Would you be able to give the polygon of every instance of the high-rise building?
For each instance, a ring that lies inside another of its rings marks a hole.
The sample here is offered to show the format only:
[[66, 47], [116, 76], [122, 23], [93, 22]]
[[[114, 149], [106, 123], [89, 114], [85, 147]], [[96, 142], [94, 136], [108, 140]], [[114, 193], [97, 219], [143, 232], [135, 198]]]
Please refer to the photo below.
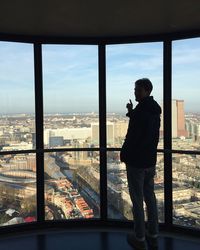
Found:
[[34, 133], [36, 132], [32, 133], [32, 143], [34, 149], [36, 146], [36, 133]]
[[177, 122], [178, 120], [178, 116], [177, 107], [176, 102], [177, 104], [177, 100], [172, 100], [172, 137], [175, 138], [178, 136], [178, 132], [177, 132], [178, 130], [178, 126], [177, 128], [178, 122]]
[[107, 143], [113, 146], [114, 144], [114, 123], [107, 123]]
[[92, 123], [91, 126], [91, 138], [92, 144], [96, 145], [99, 144], [99, 124], [97, 123]]
[[[173, 99], [172, 102], [172, 138], [182, 137], [187, 137], [188, 135], [188, 133], [186, 129], [185, 119], [184, 104], [184, 100], [177, 100]], [[162, 136], [163, 134], [163, 102], [161, 105], [162, 110], [161, 119], [160, 135]]]
[[184, 100], [176, 100], [177, 112], [177, 136], [180, 137], [182, 136], [187, 137], [187, 132], [185, 126], [185, 120], [184, 105]]
[[[114, 123], [110, 122], [107, 122], [106, 126], [107, 132], [107, 142], [108, 144], [113, 145], [114, 143]], [[97, 123], [93, 123], [91, 124], [92, 142], [95, 146], [96, 145], [99, 143], [99, 124]]]
[[122, 141], [124, 141], [125, 136], [127, 132], [128, 126], [128, 121], [118, 121], [114, 123], [114, 133], [115, 145], [120, 144], [122, 144]]

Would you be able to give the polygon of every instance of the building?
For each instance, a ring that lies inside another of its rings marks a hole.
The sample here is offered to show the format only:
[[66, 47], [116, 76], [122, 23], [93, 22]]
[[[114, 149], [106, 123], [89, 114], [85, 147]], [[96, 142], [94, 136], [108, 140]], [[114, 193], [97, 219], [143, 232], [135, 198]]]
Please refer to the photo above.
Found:
[[64, 144], [63, 136], [50, 136], [49, 139], [49, 147], [52, 147], [63, 146]]
[[176, 105], [177, 113], [177, 137], [187, 137], [188, 135], [187, 130], [186, 132], [185, 117], [184, 104], [184, 100], [176, 100], [176, 104], [173, 105]]
[[[63, 137], [63, 140], [71, 140], [69, 141], [78, 140], [86, 140], [91, 137], [91, 128], [85, 127], [81, 127], [83, 128], [67, 128], [49, 129], [45, 129], [44, 132], [44, 143], [45, 145], [49, 145], [50, 139], [51, 137], [56, 138], [57, 142], [56, 143], [60, 140], [59, 143], [61, 143], [61, 139], [57, 139], [59, 138], [57, 137]], [[53, 139], [54, 142], [52, 143], [55, 143], [55, 139]]]
[[[128, 122], [126, 121], [122, 121], [110, 122], [111, 121], [107, 122], [107, 144], [112, 146], [117, 145], [121, 145], [122, 141], [122, 139], [123, 141], [127, 132], [128, 124]], [[91, 130], [92, 136], [91, 134], [92, 139], [92, 143], [93, 143], [96, 145], [100, 144], [99, 143], [99, 124], [97, 123], [92, 123], [91, 126]]]
[[[171, 104], [172, 106], [172, 138], [188, 137], [188, 133], [186, 129], [185, 117], [184, 104], [184, 100], [177, 100], [173, 99]], [[161, 123], [160, 132], [161, 138], [163, 135], [163, 111], [164, 113], [163, 106], [163, 102], [161, 105], [162, 110], [161, 119]]]

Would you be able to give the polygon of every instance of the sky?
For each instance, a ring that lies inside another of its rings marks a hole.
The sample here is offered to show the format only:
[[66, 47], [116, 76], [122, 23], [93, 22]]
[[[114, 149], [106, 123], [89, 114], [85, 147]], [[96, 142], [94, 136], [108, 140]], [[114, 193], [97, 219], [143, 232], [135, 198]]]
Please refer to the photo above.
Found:
[[[44, 113], [98, 112], [98, 47], [95, 45], [42, 45], [43, 65], [43, 79]], [[138, 78], [147, 77], [152, 81], [154, 88], [152, 94], [157, 101], [161, 103], [163, 99], [163, 45], [161, 41], [156, 43], [129, 44], [117, 45], [110, 45], [106, 46], [106, 59], [107, 87], [106, 91], [107, 97], [107, 111], [125, 113], [126, 111], [126, 103], [131, 99], [135, 105], [133, 93], [134, 83]], [[34, 100], [34, 77], [33, 44], [5, 42], [0, 42], [0, 105], [1, 109], [0, 113], [33, 113], [35, 105]], [[183, 99], [185, 102], [185, 111], [199, 112], [200, 102], [199, 94], [200, 92], [200, 38], [174, 41], [172, 49], [172, 76], [173, 90], [172, 97], [175, 99]]]

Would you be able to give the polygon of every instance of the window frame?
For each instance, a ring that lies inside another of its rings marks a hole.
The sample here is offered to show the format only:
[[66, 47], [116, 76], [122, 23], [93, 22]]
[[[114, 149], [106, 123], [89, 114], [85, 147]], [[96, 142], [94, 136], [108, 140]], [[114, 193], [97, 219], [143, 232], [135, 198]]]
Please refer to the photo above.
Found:
[[[164, 100], [163, 104], [164, 108], [164, 148], [156, 150], [164, 154], [164, 190], [165, 222], [159, 226], [165, 230], [174, 231], [178, 229], [189, 234], [199, 234], [200, 230], [173, 225], [173, 216], [172, 211], [173, 207], [172, 186], [172, 153], [189, 154], [193, 154], [200, 155], [200, 151], [182, 150], [172, 150], [172, 120], [171, 113], [172, 85], [172, 42], [177, 39], [183, 39], [200, 37], [200, 32], [185, 32], [166, 35], [133, 37], [128, 38], [102, 39], [89, 39], [73, 38], [69, 39], [51, 38], [44, 38], [4, 35], [0, 34], [0, 40], [5, 41], [32, 43], [34, 48], [35, 103], [36, 144], [36, 149], [30, 150], [8, 151], [1, 151], [0, 155], [28, 153], [35, 153], [37, 169], [36, 173], [37, 187], [37, 209], [38, 221], [27, 224], [0, 227], [0, 232], [9, 232], [11, 228], [15, 228], [20, 231], [34, 228], [37, 229], [39, 225], [45, 228], [49, 225], [53, 226], [57, 225], [62, 226], [79, 226], [83, 223], [84, 226], [110, 226], [131, 227], [133, 223], [109, 219], [107, 215], [107, 161], [106, 156], [108, 151], [120, 151], [120, 148], [108, 148], [106, 141], [106, 45], [111, 44], [131, 43], [142, 42], [151, 42], [158, 41], [163, 42], [163, 94]], [[90, 44], [98, 45], [98, 53], [99, 95], [99, 125], [100, 123], [99, 136], [100, 140], [99, 147], [93, 148], [68, 148], [44, 149], [43, 138], [43, 104], [42, 59], [42, 44]], [[44, 210], [44, 153], [48, 152], [71, 151], [99, 151], [100, 155], [100, 219], [80, 220], [49, 221], [45, 221]]]

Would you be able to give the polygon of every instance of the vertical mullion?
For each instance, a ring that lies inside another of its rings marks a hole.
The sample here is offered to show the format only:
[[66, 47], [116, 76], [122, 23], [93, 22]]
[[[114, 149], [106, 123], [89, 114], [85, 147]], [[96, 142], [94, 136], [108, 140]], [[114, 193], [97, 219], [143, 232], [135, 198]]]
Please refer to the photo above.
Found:
[[44, 155], [43, 148], [44, 150], [43, 141], [43, 94], [42, 73], [42, 48], [41, 44], [36, 43], [35, 45], [34, 43], [34, 57], [35, 79], [35, 105], [36, 127], [36, 153], [37, 179], [36, 177], [37, 183], [37, 218], [38, 222], [43, 222], [44, 220], [44, 166]]
[[107, 165], [106, 144], [106, 54], [105, 45], [99, 45], [98, 47], [99, 73], [99, 133], [100, 155], [100, 208], [101, 220], [106, 221], [107, 219]]
[[172, 110], [171, 106], [172, 100], [172, 42], [170, 41], [164, 41], [164, 65], [163, 63], [164, 69], [164, 151], [165, 149], [164, 156], [164, 190], [165, 212], [165, 224], [167, 229], [171, 229], [173, 221], [173, 214], [172, 212], [173, 208], [172, 185]]

